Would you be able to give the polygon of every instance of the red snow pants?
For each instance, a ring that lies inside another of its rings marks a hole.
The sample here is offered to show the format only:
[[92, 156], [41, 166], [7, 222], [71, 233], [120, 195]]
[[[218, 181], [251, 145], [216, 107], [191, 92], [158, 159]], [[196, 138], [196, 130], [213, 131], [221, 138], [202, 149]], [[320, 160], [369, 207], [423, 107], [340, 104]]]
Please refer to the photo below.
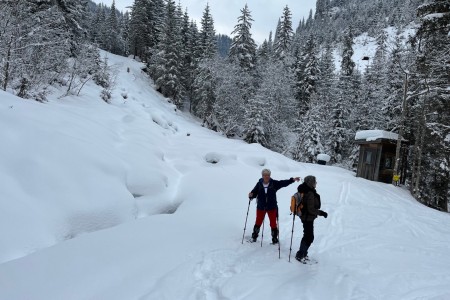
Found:
[[260, 226], [261, 226], [265, 217], [266, 212], [267, 213], [270, 221], [270, 226], [273, 230], [273, 228], [277, 228], [276, 217], [277, 219], [277, 208], [270, 210], [263, 210], [257, 209], [256, 214], [256, 220], [255, 225]]

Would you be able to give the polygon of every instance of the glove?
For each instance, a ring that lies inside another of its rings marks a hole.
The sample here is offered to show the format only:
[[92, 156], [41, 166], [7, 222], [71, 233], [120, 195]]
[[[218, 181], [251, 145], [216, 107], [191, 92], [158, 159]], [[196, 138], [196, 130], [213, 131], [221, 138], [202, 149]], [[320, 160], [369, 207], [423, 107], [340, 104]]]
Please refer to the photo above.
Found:
[[328, 214], [324, 211], [320, 210], [319, 213], [319, 214], [325, 218], [327, 218]]

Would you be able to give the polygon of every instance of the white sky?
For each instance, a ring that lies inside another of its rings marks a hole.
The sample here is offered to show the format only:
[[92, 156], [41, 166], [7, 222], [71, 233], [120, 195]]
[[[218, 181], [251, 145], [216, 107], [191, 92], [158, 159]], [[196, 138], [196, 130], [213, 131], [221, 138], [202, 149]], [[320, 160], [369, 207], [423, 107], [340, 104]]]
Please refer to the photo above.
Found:
[[[179, 0], [182, 7], [187, 8], [190, 17], [197, 21], [198, 25], [205, 7], [208, 2], [209, 2], [215, 25], [216, 33], [231, 35], [233, 29], [237, 22], [237, 18], [241, 15], [240, 11], [247, 3], [252, 14], [254, 21], [252, 27], [252, 34], [257, 43], [261, 43], [268, 38], [270, 30], [274, 32], [279, 18], [281, 17], [284, 7], [288, 5], [292, 13], [293, 26], [294, 32], [297, 27], [299, 22], [303, 17], [307, 19], [310, 9], [315, 10], [316, 0], [286, 0], [282, 1], [276, 0], [205, 0]], [[132, 6], [133, 0], [116, 0], [116, 8], [123, 11], [128, 6]], [[97, 3], [103, 3], [109, 6], [112, 4], [112, 0], [93, 0]]]

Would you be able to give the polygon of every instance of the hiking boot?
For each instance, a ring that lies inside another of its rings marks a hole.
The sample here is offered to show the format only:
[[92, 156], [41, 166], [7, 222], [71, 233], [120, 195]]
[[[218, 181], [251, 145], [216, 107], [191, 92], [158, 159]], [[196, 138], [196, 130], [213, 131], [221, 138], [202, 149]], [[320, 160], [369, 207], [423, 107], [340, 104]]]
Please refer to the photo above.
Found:
[[299, 250], [296, 254], [295, 259], [301, 262], [304, 258], [305, 260], [305, 256], [302, 256], [302, 254]]
[[304, 264], [307, 264], [309, 262], [309, 258], [306, 256], [301, 256], [301, 254], [299, 250], [296, 254], [295, 259]]
[[279, 242], [278, 237], [278, 229], [276, 228], [272, 228], [271, 232], [272, 236], [272, 242], [273, 244], [277, 244]]
[[258, 235], [260, 230], [260, 226], [254, 225], [253, 232], [251, 238], [252, 236], [252, 242], [256, 242], [257, 240]]

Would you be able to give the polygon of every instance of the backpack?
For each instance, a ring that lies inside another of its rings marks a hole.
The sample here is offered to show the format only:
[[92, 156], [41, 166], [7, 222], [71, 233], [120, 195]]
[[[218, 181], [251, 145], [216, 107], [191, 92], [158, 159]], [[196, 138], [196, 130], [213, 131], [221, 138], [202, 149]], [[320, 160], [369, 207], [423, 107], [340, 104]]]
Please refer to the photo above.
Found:
[[303, 206], [303, 197], [304, 195], [305, 194], [296, 192], [291, 198], [291, 202], [290, 207], [291, 214], [293, 214], [293, 213], [301, 218]]

